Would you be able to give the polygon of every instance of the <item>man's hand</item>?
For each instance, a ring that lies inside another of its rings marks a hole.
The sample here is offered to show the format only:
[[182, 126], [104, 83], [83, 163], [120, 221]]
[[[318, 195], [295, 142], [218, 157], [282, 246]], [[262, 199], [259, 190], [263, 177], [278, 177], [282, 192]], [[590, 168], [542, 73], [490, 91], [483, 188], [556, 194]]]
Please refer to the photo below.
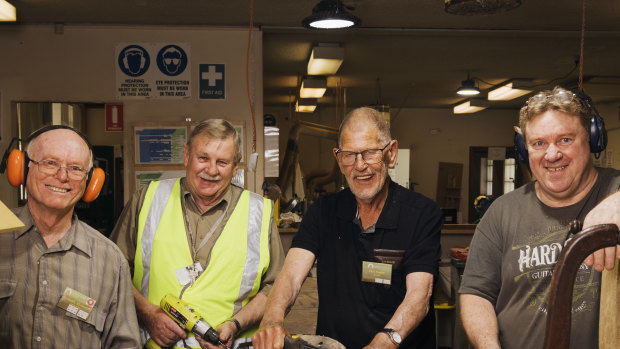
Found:
[[[237, 329], [235, 324], [231, 321], [226, 321], [220, 325], [215, 329], [219, 334], [219, 340], [231, 349], [234, 341]], [[223, 347], [219, 345], [210, 343], [202, 339], [203, 338], [196, 337], [202, 349], [223, 349]]]
[[373, 339], [364, 349], [395, 349], [397, 348], [396, 344], [394, 344], [387, 333], [382, 332], [378, 333], [377, 333]]
[[142, 318], [143, 325], [145, 326], [149, 334], [157, 344], [163, 347], [169, 347], [173, 345], [182, 338], [187, 338], [187, 333], [159, 307], [154, 305]]
[[[584, 220], [583, 229], [600, 224], [608, 224], [612, 223], [620, 226], [620, 192], [617, 192], [599, 203], [595, 208], [590, 211]], [[620, 259], [620, 245], [601, 249], [588, 256], [583, 262], [588, 266], [594, 266], [594, 269], [600, 272], [604, 269], [610, 270], [614, 268], [615, 262], [616, 259]]]
[[280, 324], [268, 325], [264, 327], [261, 323], [261, 326], [257, 332], [252, 336], [252, 344], [255, 349], [282, 349], [284, 345], [284, 337], [289, 334], [284, 327]]

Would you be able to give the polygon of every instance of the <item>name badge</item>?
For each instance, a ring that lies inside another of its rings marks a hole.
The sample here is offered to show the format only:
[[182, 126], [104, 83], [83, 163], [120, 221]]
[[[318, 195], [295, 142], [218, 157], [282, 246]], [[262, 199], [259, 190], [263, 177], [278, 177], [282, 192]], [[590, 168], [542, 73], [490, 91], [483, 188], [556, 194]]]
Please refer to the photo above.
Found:
[[62, 296], [57, 304], [57, 306], [78, 317], [84, 320], [86, 320], [95, 304], [97, 301], [77, 291], [67, 287], [64, 292]]
[[194, 264], [175, 270], [176, 275], [178, 280], [182, 286], [189, 284], [193, 284], [200, 275], [203, 270], [199, 261]]
[[391, 285], [392, 265], [390, 264], [373, 262], [363, 261], [362, 268], [362, 281], [369, 282]]

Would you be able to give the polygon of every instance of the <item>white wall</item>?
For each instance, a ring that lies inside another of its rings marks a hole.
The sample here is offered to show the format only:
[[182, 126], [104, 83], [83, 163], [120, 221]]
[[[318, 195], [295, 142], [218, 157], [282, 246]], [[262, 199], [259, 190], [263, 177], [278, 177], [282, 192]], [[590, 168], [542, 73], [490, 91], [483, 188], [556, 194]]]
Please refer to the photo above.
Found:
[[[0, 89], [2, 96], [1, 116], [2, 138], [0, 147], [3, 151], [17, 130], [10, 101], [49, 101], [111, 103], [124, 103], [124, 132], [123, 136], [125, 165], [125, 187], [128, 188], [129, 176], [133, 170], [129, 155], [132, 149], [130, 132], [132, 123], [146, 121], [183, 121], [187, 117], [197, 120], [214, 117], [236, 120], [245, 120], [247, 130], [246, 153], [251, 152], [252, 134], [252, 121], [247, 97], [245, 77], [246, 67], [247, 29], [237, 28], [119, 26], [65, 26], [64, 35], [55, 35], [53, 25], [27, 26], [4, 26], [0, 32], [0, 46], [2, 50], [2, 63], [0, 67]], [[191, 46], [192, 98], [188, 100], [117, 100], [115, 90], [115, 46], [120, 43], [187, 43]], [[252, 47], [250, 55], [250, 90], [254, 100], [257, 132], [257, 148], [260, 155], [263, 148], [262, 121], [262, 32], [254, 30], [253, 34]], [[226, 100], [198, 100], [198, 72], [200, 63], [226, 63]], [[0, 182], [0, 199], [10, 207], [16, 206], [17, 193], [3, 178]], [[247, 187], [252, 190], [259, 188], [263, 180], [263, 163], [260, 157], [256, 174], [249, 174]], [[131, 193], [125, 192], [126, 200]]]
[[[454, 115], [451, 109], [404, 109], [392, 121], [391, 129], [393, 137], [399, 141], [399, 147], [411, 149], [411, 160], [410, 172], [411, 182], [417, 182], [416, 191], [432, 199], [436, 200], [437, 182], [439, 162], [459, 163], [463, 164], [463, 173], [461, 187], [460, 213], [463, 220], [460, 222], [466, 222], [468, 216], [469, 150], [470, 146], [513, 146], [513, 127], [518, 121], [518, 110], [486, 110], [472, 114]], [[433, 129], [438, 130], [438, 134], [430, 134]]]

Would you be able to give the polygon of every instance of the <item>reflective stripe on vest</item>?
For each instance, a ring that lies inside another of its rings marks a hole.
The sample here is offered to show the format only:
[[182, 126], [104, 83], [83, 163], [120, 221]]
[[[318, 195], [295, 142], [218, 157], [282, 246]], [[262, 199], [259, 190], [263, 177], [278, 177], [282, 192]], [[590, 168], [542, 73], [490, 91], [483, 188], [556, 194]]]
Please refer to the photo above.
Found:
[[148, 295], [149, 286], [150, 266], [154, 236], [163, 214], [166, 204], [175, 184], [175, 181], [168, 180], [166, 181], [161, 181], [158, 186], [152, 201], [147, 217], [141, 240], [142, 251], [141, 256], [142, 256], [143, 270], [141, 284], [141, 291], [143, 295]]
[[[228, 319], [255, 296], [260, 286], [260, 282], [269, 265], [269, 226], [272, 213], [271, 201], [245, 190], [241, 195], [222, 231], [211, 251], [209, 263], [202, 274], [191, 287], [187, 288], [182, 298], [189, 303], [214, 327]], [[138, 245], [136, 249], [136, 260], [134, 274], [134, 286], [153, 304], [157, 305], [165, 293], [180, 294], [182, 288], [173, 271], [185, 267], [193, 263], [187, 239], [182, 210], [180, 181], [176, 179], [152, 183], [147, 192], [139, 217]], [[145, 256], [143, 260], [138, 264], [138, 254]], [[157, 219], [151, 216], [151, 212], [159, 212]], [[144, 253], [139, 250], [146, 250], [150, 253]], [[135, 275], [142, 275], [139, 279]], [[148, 258], [154, 258], [151, 262]], [[154, 224], [148, 222], [159, 222]]]
[[255, 233], [253, 234], [249, 232], [260, 232], [262, 219], [263, 207], [263, 199], [257, 195], [250, 195], [249, 211], [248, 215], [247, 240], [247, 247], [248, 251], [246, 257], [239, 295], [238, 296], [234, 304], [234, 314], [238, 312], [242, 306], [242, 300], [246, 299], [253, 287], [257, 275], [258, 269], [255, 267], [259, 265], [260, 259], [260, 235]]

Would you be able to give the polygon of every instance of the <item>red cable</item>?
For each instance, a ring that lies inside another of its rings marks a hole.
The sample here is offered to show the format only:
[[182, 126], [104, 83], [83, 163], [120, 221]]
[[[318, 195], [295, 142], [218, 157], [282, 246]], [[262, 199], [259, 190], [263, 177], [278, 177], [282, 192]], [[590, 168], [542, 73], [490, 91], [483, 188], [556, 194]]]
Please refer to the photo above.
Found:
[[253, 128], [253, 133], [252, 152], [255, 153], [256, 151], [256, 125], [254, 111], [254, 106], [253, 106], [250, 92], [249, 77], [249, 61], [253, 24], [254, 0], [251, 0], [250, 15], [250, 20], [248, 38], [248, 42], [246, 54], [246, 84], [248, 100], [251, 114], [252, 118]]
[[579, 83], [579, 91], [583, 93], [583, 66], [584, 54], [585, 20], [585, 0], [582, 0], [582, 18], [581, 33], [580, 54], [580, 62]]

